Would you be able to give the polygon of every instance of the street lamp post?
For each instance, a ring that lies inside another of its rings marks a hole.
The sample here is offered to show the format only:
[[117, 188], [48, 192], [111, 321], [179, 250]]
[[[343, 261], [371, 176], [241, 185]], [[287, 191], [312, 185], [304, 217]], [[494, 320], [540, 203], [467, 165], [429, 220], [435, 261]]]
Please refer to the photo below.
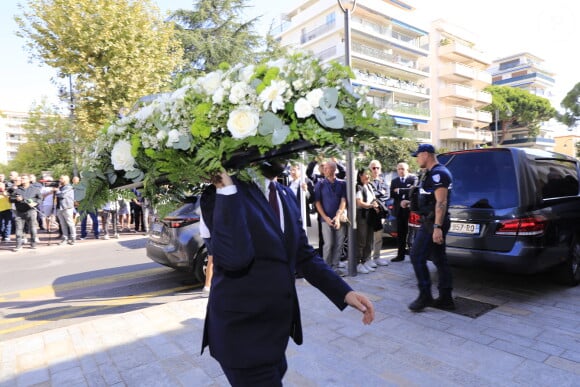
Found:
[[73, 176], [79, 176], [77, 154], [77, 132], [73, 125], [75, 125], [74, 120], [74, 112], [75, 108], [74, 101], [74, 97], [72, 81], [72, 75], [68, 73], [69, 85], [69, 118], [71, 127], [72, 137], [72, 150], [71, 148], [73, 159]]
[[[352, 149], [352, 136], [349, 140], [349, 148], [347, 152], [347, 198], [348, 202], [347, 211], [348, 217], [352, 225], [348, 228], [348, 272], [349, 276], [356, 276], [357, 272], [356, 268], [357, 264], [356, 259], [356, 230], [357, 232], [355, 197], [356, 197], [355, 184], [356, 179], [355, 172], [354, 156]], [[345, 66], [351, 66], [351, 47], [350, 24], [351, 14], [356, 10], [357, 0], [347, 1], [337, 0], [338, 4], [344, 15], [344, 32], [345, 54]]]

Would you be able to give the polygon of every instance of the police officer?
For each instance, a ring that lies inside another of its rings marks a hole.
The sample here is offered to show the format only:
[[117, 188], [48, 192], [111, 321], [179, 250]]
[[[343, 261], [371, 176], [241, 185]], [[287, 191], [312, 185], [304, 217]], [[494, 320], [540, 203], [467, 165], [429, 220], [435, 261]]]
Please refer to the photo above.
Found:
[[[411, 203], [407, 200], [402, 202], [402, 206], [407, 207], [410, 203], [412, 211], [418, 212], [421, 216], [421, 226], [415, 237], [410, 256], [417, 279], [420, 293], [417, 299], [409, 305], [409, 309], [414, 312], [418, 312], [429, 306], [449, 310], [456, 309], [452, 296], [452, 276], [447, 260], [445, 249], [445, 238], [450, 225], [448, 210], [449, 199], [452, 186], [452, 175], [446, 167], [438, 163], [434, 147], [429, 144], [421, 144], [412, 156], [417, 158], [419, 166], [426, 169], [424, 174], [419, 184], [417, 195], [411, 195]], [[432, 300], [430, 273], [426, 264], [429, 257], [437, 268], [439, 281], [439, 298]]]

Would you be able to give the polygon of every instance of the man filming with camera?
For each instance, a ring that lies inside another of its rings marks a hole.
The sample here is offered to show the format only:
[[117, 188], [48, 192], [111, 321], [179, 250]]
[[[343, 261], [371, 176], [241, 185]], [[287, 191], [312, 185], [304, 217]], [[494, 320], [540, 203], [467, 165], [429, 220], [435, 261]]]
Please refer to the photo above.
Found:
[[9, 191], [10, 197], [10, 202], [15, 204], [15, 212], [16, 240], [17, 244], [14, 251], [18, 251], [22, 248], [23, 240], [23, 233], [25, 225], [27, 225], [31, 238], [31, 248], [36, 248], [37, 232], [37, 205], [42, 199], [40, 191], [37, 187], [31, 185], [29, 177], [26, 173], [21, 176], [21, 185], [17, 186], [12, 186]]

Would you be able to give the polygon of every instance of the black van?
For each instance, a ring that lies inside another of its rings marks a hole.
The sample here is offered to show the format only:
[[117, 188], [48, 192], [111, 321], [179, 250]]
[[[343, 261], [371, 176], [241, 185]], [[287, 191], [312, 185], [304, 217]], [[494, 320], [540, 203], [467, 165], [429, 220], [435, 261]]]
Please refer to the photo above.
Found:
[[453, 175], [453, 182], [450, 200], [451, 227], [447, 237], [447, 253], [451, 264], [485, 264], [508, 271], [522, 273], [534, 273], [554, 268], [560, 281], [569, 285], [577, 285], [580, 281], [580, 221], [579, 162], [574, 158], [557, 153], [525, 148], [486, 148], [445, 153], [438, 156], [439, 162], [446, 165]]

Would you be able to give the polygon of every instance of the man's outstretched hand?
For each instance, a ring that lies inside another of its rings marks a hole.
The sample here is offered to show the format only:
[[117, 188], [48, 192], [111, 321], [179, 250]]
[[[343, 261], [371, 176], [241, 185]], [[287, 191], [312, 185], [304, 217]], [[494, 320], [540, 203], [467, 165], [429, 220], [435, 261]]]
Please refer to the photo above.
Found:
[[363, 317], [362, 322], [366, 325], [370, 324], [374, 319], [374, 307], [371, 301], [365, 296], [355, 291], [351, 291], [347, 293], [345, 298], [345, 302], [352, 307], [353, 307], [363, 313]]

